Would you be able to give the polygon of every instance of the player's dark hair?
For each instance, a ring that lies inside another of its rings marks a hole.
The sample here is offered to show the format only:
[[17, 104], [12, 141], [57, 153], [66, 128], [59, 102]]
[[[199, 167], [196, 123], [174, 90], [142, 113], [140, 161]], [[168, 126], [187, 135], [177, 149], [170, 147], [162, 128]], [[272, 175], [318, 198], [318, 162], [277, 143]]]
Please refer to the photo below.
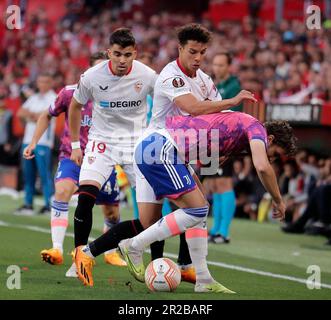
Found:
[[91, 55], [89, 59], [89, 64], [90, 66], [94, 66], [95, 62], [98, 60], [107, 60], [108, 58], [108, 56], [106, 52], [104, 51], [101, 51], [97, 52]]
[[227, 60], [228, 65], [231, 65], [232, 63], [232, 56], [230, 52], [223, 51], [225, 52], [219, 52], [213, 57], [220, 56], [224, 56], [228, 59]]
[[275, 120], [271, 121], [269, 121], [264, 124], [265, 127], [268, 135], [272, 135], [275, 137], [273, 143], [279, 146], [285, 150], [287, 156], [294, 156], [297, 150], [296, 142], [297, 144], [297, 139], [294, 135], [292, 127], [291, 127], [287, 121]]
[[177, 37], [179, 42], [181, 46], [185, 46], [189, 40], [195, 41], [206, 44], [210, 41], [211, 37], [211, 34], [206, 28], [199, 24], [191, 23], [193, 24], [188, 24], [181, 27], [177, 29]]
[[123, 48], [125, 48], [129, 46], [135, 46], [136, 44], [135, 39], [130, 29], [126, 28], [118, 28], [111, 34], [109, 42], [111, 46], [115, 44], [117, 44]]

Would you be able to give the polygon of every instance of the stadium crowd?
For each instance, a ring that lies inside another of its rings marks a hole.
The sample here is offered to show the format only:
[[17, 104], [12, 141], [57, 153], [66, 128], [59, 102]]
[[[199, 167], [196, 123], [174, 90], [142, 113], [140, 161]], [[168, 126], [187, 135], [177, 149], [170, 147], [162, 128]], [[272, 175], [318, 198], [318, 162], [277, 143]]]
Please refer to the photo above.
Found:
[[[131, 28], [138, 44], [138, 58], [159, 72], [169, 62], [177, 58], [177, 44], [174, 30], [176, 26], [197, 21], [193, 15], [162, 12], [145, 18], [143, 11], [136, 11], [125, 17], [122, 6], [116, 6], [111, 10], [93, 10], [82, 1], [68, 2], [66, 14], [54, 25], [48, 23], [48, 18], [42, 8], [26, 17], [24, 29], [14, 31], [3, 28], [0, 34], [0, 152], [1, 164], [18, 166], [21, 155], [20, 144], [24, 130], [16, 114], [23, 103], [35, 93], [37, 76], [46, 70], [52, 77], [54, 91], [58, 92], [64, 85], [73, 84], [77, 82], [81, 73], [88, 67], [90, 54], [107, 48], [111, 31], [123, 26]], [[202, 69], [209, 74], [213, 74], [212, 63], [214, 56], [220, 52], [229, 52], [232, 58], [231, 73], [239, 79], [241, 88], [252, 91], [256, 97], [268, 103], [323, 103], [331, 100], [331, 78], [326, 75], [331, 75], [331, 30], [329, 22], [320, 30], [307, 30], [304, 24], [298, 21], [282, 21], [278, 26], [274, 23], [256, 21], [248, 15], [240, 24], [224, 20], [216, 26], [206, 17], [202, 18], [201, 23], [213, 32], [213, 40], [207, 52], [207, 57]], [[321, 158], [302, 149], [295, 158], [273, 163], [280, 184], [281, 190], [287, 202], [288, 212], [286, 223], [282, 228], [286, 232], [322, 234], [328, 237], [331, 245], [331, 214], [330, 210], [331, 158]], [[270, 198], [266, 194], [253, 169], [251, 158], [248, 156], [233, 162], [234, 173], [233, 178], [237, 205], [236, 216], [254, 219], [262, 222], [268, 219], [271, 209]], [[57, 132], [61, 131], [61, 124], [59, 120]]]

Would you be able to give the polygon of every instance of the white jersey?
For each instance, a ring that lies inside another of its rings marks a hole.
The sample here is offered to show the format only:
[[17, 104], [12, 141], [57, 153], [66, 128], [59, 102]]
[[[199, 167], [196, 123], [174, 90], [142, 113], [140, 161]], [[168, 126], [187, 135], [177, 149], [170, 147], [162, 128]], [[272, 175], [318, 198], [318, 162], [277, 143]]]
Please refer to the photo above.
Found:
[[[22, 106], [22, 108], [26, 109], [31, 112], [36, 113], [40, 113], [48, 109], [50, 105], [54, 104], [56, 97], [56, 93], [52, 90], [50, 90], [44, 94], [37, 93], [29, 97]], [[38, 142], [38, 145], [46, 146], [52, 148], [54, 143], [54, 135], [55, 123], [53, 118], [45, 133], [43, 134]], [[28, 121], [25, 126], [24, 138], [23, 139], [23, 144], [29, 144], [32, 140], [35, 130], [36, 126], [36, 122]]]
[[177, 60], [169, 63], [164, 68], [157, 79], [154, 90], [154, 94], [152, 116], [149, 129], [161, 129], [165, 127], [165, 121], [167, 116], [186, 115], [190, 114], [183, 111], [174, 104], [174, 99], [182, 95], [188, 94], [192, 94], [200, 101], [208, 100], [217, 101], [223, 100], [212, 80], [209, 76], [199, 69], [196, 71], [196, 77], [192, 78], [187, 75], [184, 70], [179, 64], [178, 59]]
[[127, 75], [121, 76], [117, 76], [112, 73], [110, 60], [99, 63], [86, 71], [82, 76], [73, 96], [79, 104], [86, 104], [89, 99], [93, 102], [92, 119], [92, 125], [89, 132], [89, 141], [97, 141], [105, 143], [111, 147], [115, 153], [117, 148], [126, 153], [132, 153], [135, 142], [141, 135], [146, 126], [147, 104], [146, 99], [147, 95], [152, 93], [156, 79], [156, 75], [155, 71], [134, 59], [132, 68]]

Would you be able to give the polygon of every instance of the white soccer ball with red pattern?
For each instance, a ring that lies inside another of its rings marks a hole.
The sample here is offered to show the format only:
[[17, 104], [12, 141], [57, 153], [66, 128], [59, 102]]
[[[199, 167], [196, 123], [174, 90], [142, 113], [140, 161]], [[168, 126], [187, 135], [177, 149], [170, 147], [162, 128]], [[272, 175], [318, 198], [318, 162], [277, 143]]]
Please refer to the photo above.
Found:
[[154, 291], [158, 291], [169, 292], [173, 291], [177, 288], [181, 281], [181, 273], [179, 268], [176, 263], [171, 260], [167, 258], [160, 258], [151, 262], [146, 269], [145, 274], [145, 282], [149, 290]]

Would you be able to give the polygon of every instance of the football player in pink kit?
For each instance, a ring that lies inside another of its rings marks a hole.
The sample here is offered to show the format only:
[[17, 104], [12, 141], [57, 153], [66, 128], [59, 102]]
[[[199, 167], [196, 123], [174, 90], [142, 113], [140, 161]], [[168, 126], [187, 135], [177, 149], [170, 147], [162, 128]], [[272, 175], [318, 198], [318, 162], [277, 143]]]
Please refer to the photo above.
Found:
[[269, 162], [272, 158], [283, 154], [292, 155], [295, 151], [295, 144], [296, 140], [288, 123], [281, 121], [271, 121], [262, 125], [258, 120], [247, 114], [236, 112], [224, 112], [194, 117], [188, 116], [178, 116], [167, 118], [166, 129], [155, 130], [137, 144], [135, 151], [135, 167], [136, 175], [147, 180], [150, 187], [150, 193], [157, 199], [170, 198], [179, 208], [133, 238], [124, 240], [119, 243], [119, 247], [128, 265], [128, 269], [136, 279], [143, 282], [145, 269], [142, 258], [144, 248], [152, 242], [159, 241], [186, 231], [186, 238], [189, 244], [191, 257], [196, 273], [195, 292], [214, 292], [233, 293], [212, 278], [209, 272], [206, 261], [207, 251], [207, 228], [206, 219], [208, 211], [208, 206], [205, 198], [195, 182], [192, 173], [188, 168], [188, 162], [199, 160], [206, 163], [206, 160], [219, 159], [239, 155], [244, 152], [251, 152], [254, 166], [262, 183], [273, 199], [273, 218], [283, 219], [285, 215], [285, 206], [280, 193], [275, 174]]
[[[57, 265], [63, 263], [63, 245], [65, 234], [68, 224], [68, 203], [72, 195], [78, 190], [78, 186], [80, 167], [70, 160], [71, 150], [71, 142], [68, 127], [68, 110], [76, 85], [68, 85], [60, 91], [54, 104], [40, 116], [34, 136], [30, 144], [24, 149], [23, 154], [24, 158], [31, 159], [34, 157], [33, 153], [36, 145], [41, 135], [47, 128], [52, 117], [56, 117], [65, 112], [65, 127], [61, 139], [59, 162], [58, 168], [55, 177], [55, 198], [52, 204], [51, 221], [51, 230], [53, 246], [51, 249], [46, 249], [41, 251], [42, 260], [51, 264]], [[105, 218], [104, 223], [104, 233], [108, 230], [115, 224], [119, 222], [119, 211], [118, 207], [119, 197], [119, 192], [116, 180], [116, 171], [113, 172], [98, 195], [97, 200], [97, 204], [103, 205], [102, 208]], [[80, 143], [84, 151], [88, 138], [88, 133], [91, 125], [92, 117], [92, 105], [89, 101], [84, 107], [82, 111], [80, 134]], [[116, 252], [117, 251], [105, 252], [105, 261], [110, 264], [122, 266], [126, 265]], [[100, 52], [91, 56], [90, 61], [91, 66], [95, 65], [100, 62], [107, 59], [106, 53]], [[76, 276], [74, 263], [67, 273], [67, 276]]]

